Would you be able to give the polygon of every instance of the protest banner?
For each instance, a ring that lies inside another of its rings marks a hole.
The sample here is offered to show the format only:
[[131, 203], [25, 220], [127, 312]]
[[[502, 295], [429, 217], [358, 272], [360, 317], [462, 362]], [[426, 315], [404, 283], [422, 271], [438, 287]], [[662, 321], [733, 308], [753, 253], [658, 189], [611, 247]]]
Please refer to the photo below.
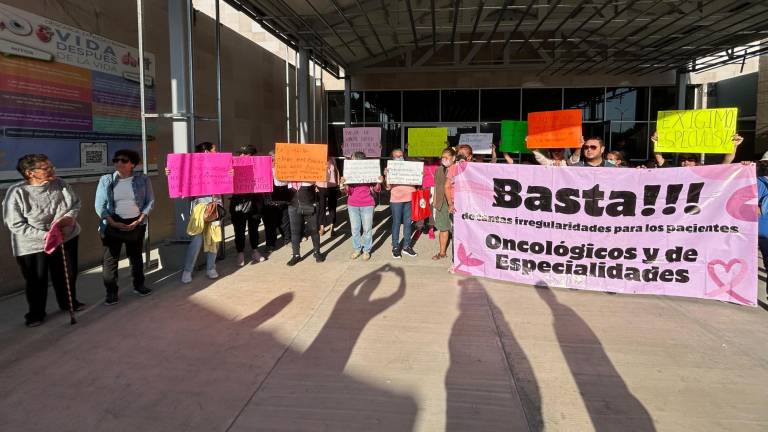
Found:
[[448, 132], [448, 128], [408, 128], [408, 155], [412, 157], [437, 157], [441, 156], [442, 152], [447, 146]]
[[455, 179], [455, 272], [466, 275], [481, 276], [527, 284], [624, 293], [681, 296], [726, 301], [755, 306], [757, 299], [757, 215], [755, 210], [756, 184], [753, 167], [737, 165], [719, 165], [659, 170], [610, 170], [595, 168], [568, 169], [522, 165], [464, 164], [464, 169]]
[[365, 153], [366, 157], [373, 157], [377, 158], [381, 157], [381, 138], [382, 130], [378, 127], [358, 127], [354, 128], [343, 128], [343, 139], [342, 152], [345, 157], [351, 157], [355, 152], [360, 151]]
[[233, 177], [230, 173], [232, 166], [232, 155], [228, 153], [175, 153], [167, 155], [167, 168], [170, 172], [167, 178], [170, 198], [201, 196], [219, 194], [233, 194]]
[[380, 160], [378, 159], [370, 159], [366, 160], [344, 160], [343, 169], [345, 183], [350, 184], [373, 183], [377, 183], [381, 175]]
[[238, 194], [272, 192], [273, 190], [272, 161], [270, 156], [239, 156], [233, 158], [232, 162], [234, 174], [233, 179], [233, 193]]
[[275, 176], [278, 180], [285, 181], [325, 181], [326, 177], [327, 157], [327, 144], [299, 144], [277, 143], [275, 153]]
[[526, 146], [526, 137], [528, 134], [528, 125], [527, 121], [523, 121], [503, 120], [501, 123], [501, 134], [500, 151], [508, 153], [528, 153], [530, 152]]
[[658, 111], [657, 130], [658, 140], [654, 150], [658, 152], [706, 153], [730, 154], [735, 150], [732, 138], [736, 131], [738, 108], [717, 108], [715, 109], [683, 110], [673, 111]]
[[467, 134], [461, 134], [459, 140], [459, 145], [463, 145], [465, 144], [471, 146], [473, 150], [473, 154], [492, 154], [493, 133], [469, 133]]
[[577, 109], [537, 112], [528, 113], [528, 136], [527, 147], [531, 149], [554, 148], [577, 148], [581, 146], [582, 130], [582, 115], [581, 110]]
[[424, 162], [406, 161], [401, 161], [389, 160], [387, 164], [387, 183], [391, 185], [422, 185], [422, 178], [424, 170]]

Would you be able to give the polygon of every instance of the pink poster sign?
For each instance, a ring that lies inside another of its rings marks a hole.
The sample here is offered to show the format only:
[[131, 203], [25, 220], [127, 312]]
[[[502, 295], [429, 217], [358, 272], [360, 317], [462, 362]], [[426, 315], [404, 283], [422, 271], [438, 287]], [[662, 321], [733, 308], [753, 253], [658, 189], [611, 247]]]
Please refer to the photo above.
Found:
[[757, 223], [755, 167], [736, 164], [650, 170], [537, 166], [467, 163], [456, 179], [456, 212], [454, 216], [455, 256], [454, 270], [459, 274], [479, 276], [533, 285], [544, 283], [550, 286], [609, 292], [679, 296], [719, 300], [754, 306], [757, 300]]
[[237, 194], [254, 193], [272, 192], [273, 188], [272, 167], [272, 159], [268, 156], [240, 156], [232, 158], [232, 162], [234, 174], [233, 183], [233, 193]]
[[342, 152], [345, 157], [349, 157], [354, 153], [360, 151], [365, 153], [366, 157], [373, 157], [377, 158], [381, 157], [381, 140], [382, 130], [378, 127], [357, 127], [353, 128], [343, 128], [343, 144]]
[[167, 167], [170, 171], [168, 178], [169, 196], [173, 198], [233, 193], [233, 177], [230, 172], [232, 168], [232, 155], [228, 153], [181, 153], [177, 154], [168, 154], [167, 161]]

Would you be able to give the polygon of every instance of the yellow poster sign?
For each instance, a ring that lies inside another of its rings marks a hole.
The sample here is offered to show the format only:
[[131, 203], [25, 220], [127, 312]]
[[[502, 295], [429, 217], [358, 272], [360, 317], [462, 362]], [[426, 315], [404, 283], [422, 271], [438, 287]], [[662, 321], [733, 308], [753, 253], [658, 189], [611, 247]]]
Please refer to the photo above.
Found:
[[437, 157], [441, 156], [442, 152], [448, 145], [447, 141], [448, 133], [447, 128], [408, 128], [408, 156], [413, 157]]
[[717, 108], [715, 109], [683, 110], [675, 111], [659, 111], [657, 126], [658, 141], [655, 147], [655, 152], [704, 153], [716, 153], [725, 154], [732, 153], [734, 149], [732, 138], [736, 131], [738, 108]]

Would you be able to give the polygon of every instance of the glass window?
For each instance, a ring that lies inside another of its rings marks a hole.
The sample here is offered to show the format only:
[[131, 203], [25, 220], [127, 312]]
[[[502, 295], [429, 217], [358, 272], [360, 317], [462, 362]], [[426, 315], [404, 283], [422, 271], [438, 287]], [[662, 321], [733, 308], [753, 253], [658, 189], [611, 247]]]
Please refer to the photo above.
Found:
[[481, 123], [479, 133], [493, 133], [493, 141], [494, 145], [498, 146], [500, 142], [501, 136], [501, 123]]
[[566, 88], [564, 91], [564, 109], [582, 109], [582, 121], [599, 121], [603, 119], [604, 93], [604, 88], [583, 88], [579, 89], [571, 88]]
[[737, 77], [723, 80], [708, 85], [709, 98], [708, 99], [708, 106], [712, 108], [720, 108], [735, 107], [739, 108], [738, 117], [744, 117], [756, 115], [757, 97], [757, 80], [758, 72]]
[[636, 122], [610, 122], [610, 140], [607, 144], [608, 151], [620, 151], [624, 154], [625, 160], [634, 162], [647, 161], [650, 155], [649, 149], [648, 130], [648, 124]]
[[328, 125], [328, 135], [327, 139], [328, 147], [328, 153], [329, 157], [338, 157], [343, 156], [342, 152], [343, 136], [343, 131], [344, 125]]
[[409, 122], [439, 122], [439, 91], [435, 90], [431, 91], [403, 91], [403, 120]]
[[351, 108], [350, 113], [352, 123], [362, 123], [364, 120], [363, 115], [363, 93], [354, 91], [350, 93]]
[[604, 122], [582, 122], [582, 133], [585, 139], [589, 137], [599, 137], [606, 141], [605, 132], [605, 127]]
[[479, 109], [478, 90], [443, 90], [441, 96], [441, 121], [446, 122], [452, 122], [467, 121], [476, 122], [478, 119]]
[[332, 123], [335, 122], [344, 122], [344, 93], [339, 91], [330, 91], [326, 93], [328, 105], [328, 122]]
[[520, 89], [489, 89], [485, 90], [480, 90], [481, 95], [480, 98], [480, 111], [481, 121], [520, 120]]
[[532, 112], [558, 110], [562, 109], [562, 88], [552, 88], [548, 89], [522, 89], [522, 118], [523, 120], [527, 119], [527, 114]]
[[608, 88], [606, 94], [606, 120], [629, 121], [640, 121], [647, 120], [648, 112], [648, 88], [643, 87], [637, 88]]
[[651, 105], [650, 120], [657, 120], [658, 116], [658, 111], [673, 110], [677, 110], [677, 94], [676, 87], [672, 86], [666, 86], [664, 87], [653, 87], [651, 90], [651, 96], [650, 103]]
[[380, 125], [382, 128], [382, 157], [389, 157], [392, 151], [392, 150], [401, 148], [401, 125], [394, 123]]
[[400, 91], [365, 91], [365, 122], [386, 123], [399, 121], [401, 117], [401, 108]]

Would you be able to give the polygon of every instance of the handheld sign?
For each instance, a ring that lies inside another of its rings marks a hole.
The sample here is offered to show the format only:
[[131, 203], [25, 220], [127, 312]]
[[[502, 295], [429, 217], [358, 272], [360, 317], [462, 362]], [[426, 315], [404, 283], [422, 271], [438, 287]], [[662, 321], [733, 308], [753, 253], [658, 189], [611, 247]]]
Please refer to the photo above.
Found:
[[381, 138], [382, 130], [378, 127], [360, 127], [356, 128], [343, 128], [343, 144], [342, 149], [344, 157], [349, 157], [358, 151], [362, 151], [368, 157], [375, 157], [377, 158], [381, 156]]
[[350, 184], [373, 183], [377, 183], [381, 175], [380, 163], [379, 159], [370, 159], [366, 160], [344, 160], [343, 169], [345, 183]]
[[271, 157], [267, 156], [239, 156], [233, 158], [232, 162], [234, 174], [233, 183], [233, 193], [237, 194], [273, 192], [272, 166]]
[[233, 194], [233, 176], [229, 173], [232, 166], [232, 155], [228, 153], [180, 153], [167, 155], [167, 167], [170, 172], [167, 178], [170, 198], [224, 194]]
[[500, 151], [508, 153], [528, 153], [529, 151], [526, 146], [525, 140], [528, 133], [528, 121], [523, 121], [503, 120], [501, 123], [501, 136]]
[[285, 181], [326, 181], [327, 154], [327, 144], [299, 144], [277, 143], [275, 153], [275, 176], [278, 180]]
[[582, 132], [582, 115], [581, 110], [575, 109], [567, 110], [536, 112], [528, 113], [528, 136], [527, 147], [530, 149], [549, 148], [576, 148], [580, 147]]
[[422, 179], [424, 168], [424, 162], [406, 161], [401, 161], [389, 160], [387, 164], [387, 183], [391, 185], [422, 185]]
[[714, 109], [663, 111], [658, 111], [657, 128], [658, 141], [654, 150], [660, 152], [709, 153], [729, 154], [735, 151], [732, 138], [736, 131], [736, 125], [738, 114], [738, 108], [718, 108]]
[[408, 128], [408, 155], [412, 157], [427, 157], [434, 156], [439, 157], [447, 146], [448, 128]]
[[473, 150], [473, 154], [492, 154], [492, 149], [493, 133], [470, 133], [466, 134], [460, 134], [459, 145], [465, 144], [471, 146]]

